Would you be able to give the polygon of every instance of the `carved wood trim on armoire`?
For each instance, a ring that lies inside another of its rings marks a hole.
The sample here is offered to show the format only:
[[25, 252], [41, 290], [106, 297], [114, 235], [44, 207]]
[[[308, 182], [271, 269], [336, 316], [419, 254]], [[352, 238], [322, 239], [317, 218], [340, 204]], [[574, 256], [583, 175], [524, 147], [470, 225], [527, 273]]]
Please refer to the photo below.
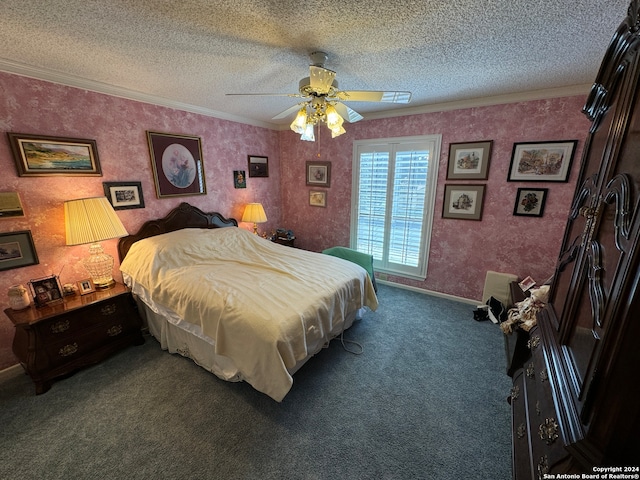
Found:
[[514, 375], [510, 399], [513, 417], [513, 477], [519, 479], [544, 479], [546, 474], [563, 473], [596, 474], [602, 466], [631, 467], [627, 473], [635, 476], [640, 460], [640, 109], [639, 89], [640, 63], [639, 0], [633, 0], [622, 23], [613, 36], [583, 110], [592, 123], [586, 140], [579, 176], [547, 305], [538, 315], [537, 325], [530, 333], [531, 358]]

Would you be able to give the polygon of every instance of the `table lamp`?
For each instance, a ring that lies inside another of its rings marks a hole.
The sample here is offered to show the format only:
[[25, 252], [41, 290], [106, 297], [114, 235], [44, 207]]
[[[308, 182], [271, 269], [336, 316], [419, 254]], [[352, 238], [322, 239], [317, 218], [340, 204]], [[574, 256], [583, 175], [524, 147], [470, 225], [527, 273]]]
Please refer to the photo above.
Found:
[[99, 242], [110, 239], [123, 237], [129, 235], [106, 197], [96, 197], [65, 201], [64, 205], [66, 240], [67, 245], [91, 244], [89, 248], [89, 256], [84, 259], [83, 263], [90, 275], [93, 282], [98, 289], [110, 288], [116, 283], [112, 277], [114, 262], [113, 257], [105, 252]]
[[258, 234], [257, 227], [257, 223], [263, 223], [267, 221], [267, 218], [265, 212], [261, 203], [250, 203], [246, 205], [242, 218], [241, 222], [246, 222], [253, 223], [253, 233], [257, 235]]

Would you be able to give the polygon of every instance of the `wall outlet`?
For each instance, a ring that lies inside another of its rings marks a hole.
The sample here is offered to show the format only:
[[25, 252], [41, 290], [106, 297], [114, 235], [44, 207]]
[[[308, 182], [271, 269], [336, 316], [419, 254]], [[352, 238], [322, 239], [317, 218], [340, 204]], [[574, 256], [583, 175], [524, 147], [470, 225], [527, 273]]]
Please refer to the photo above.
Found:
[[378, 273], [377, 277], [379, 280], [386, 281], [388, 280], [388, 274], [384, 273]]

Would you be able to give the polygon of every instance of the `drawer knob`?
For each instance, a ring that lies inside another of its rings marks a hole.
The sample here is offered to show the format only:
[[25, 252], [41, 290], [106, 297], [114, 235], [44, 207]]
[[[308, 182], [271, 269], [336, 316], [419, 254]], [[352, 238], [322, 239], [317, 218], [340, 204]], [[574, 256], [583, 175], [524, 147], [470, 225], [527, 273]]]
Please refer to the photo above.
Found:
[[61, 320], [51, 325], [51, 330], [53, 334], [61, 333], [69, 329], [70, 325], [70, 324], [69, 320]]
[[66, 345], [59, 350], [59, 355], [65, 357], [70, 356], [74, 354], [78, 351], [78, 347], [77, 343], [73, 343], [73, 344]]
[[114, 325], [107, 330], [107, 335], [111, 337], [114, 337], [122, 333], [123, 329], [122, 325]]
[[518, 385], [514, 386], [513, 386], [510, 393], [510, 397], [512, 401], [517, 399], [519, 397], [520, 389]]
[[527, 366], [526, 371], [526, 373], [527, 377], [532, 378], [535, 376], [535, 370], [534, 363], [532, 362]]
[[110, 305], [103, 306], [100, 311], [103, 316], [108, 316], [112, 315], [116, 312], [117, 308], [116, 304], [108, 304]]
[[540, 338], [538, 335], [534, 335], [527, 343], [528, 348], [531, 350], [533, 350], [539, 346], [540, 342]]
[[539, 427], [539, 437], [548, 445], [552, 445], [558, 437], [558, 431], [559, 427], [555, 419], [551, 418], [547, 418]]

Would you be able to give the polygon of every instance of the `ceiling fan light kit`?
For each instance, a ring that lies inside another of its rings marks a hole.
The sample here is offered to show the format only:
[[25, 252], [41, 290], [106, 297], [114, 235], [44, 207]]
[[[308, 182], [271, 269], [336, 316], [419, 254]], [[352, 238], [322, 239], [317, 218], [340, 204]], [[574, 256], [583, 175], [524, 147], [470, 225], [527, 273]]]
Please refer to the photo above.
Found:
[[[325, 123], [332, 133], [332, 139], [347, 132], [343, 126], [345, 120], [352, 123], [363, 119], [362, 115], [340, 102], [347, 101], [354, 101], [396, 103], [410, 103], [411, 93], [404, 91], [340, 91], [335, 77], [337, 72], [324, 68], [324, 63], [327, 59], [327, 53], [317, 51], [310, 54], [311, 63], [309, 76], [299, 81], [299, 94], [283, 94], [289, 96], [306, 99], [272, 118], [281, 119], [297, 111], [297, 115], [290, 125], [291, 130], [301, 135], [301, 140], [315, 141], [314, 128], [316, 124]], [[239, 95], [266, 95], [264, 94], [235, 94]], [[278, 96], [282, 94], [273, 94]]]

